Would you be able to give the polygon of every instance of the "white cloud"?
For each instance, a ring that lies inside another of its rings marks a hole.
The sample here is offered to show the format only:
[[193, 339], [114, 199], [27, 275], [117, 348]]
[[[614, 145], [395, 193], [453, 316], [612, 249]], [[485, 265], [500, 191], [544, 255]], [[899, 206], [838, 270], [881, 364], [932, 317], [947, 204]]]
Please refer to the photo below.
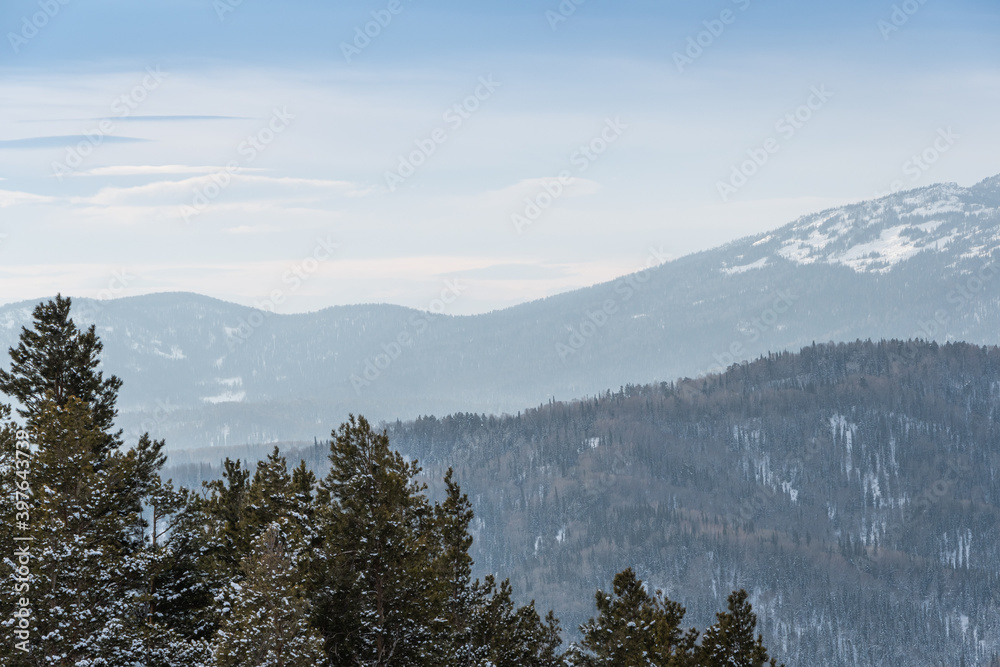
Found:
[[[118, 165], [120, 166], [101, 167], [79, 172], [80, 176], [128, 176], [132, 175], [203, 174], [212, 174], [224, 171], [226, 167], [218, 166], [161, 165]], [[242, 172], [263, 172], [263, 169], [242, 168]]]
[[[364, 196], [373, 190], [347, 181], [265, 176], [239, 173], [230, 175], [224, 171], [178, 180], [165, 180], [129, 187], [109, 186], [101, 189], [95, 195], [71, 198], [71, 203], [81, 205], [113, 206], [142, 204], [151, 205], [173, 205], [190, 204], [197, 192], [216, 190], [227, 193], [227, 199], [252, 199], [279, 194], [278, 198], [293, 201], [301, 200], [303, 196], [332, 195], [351, 197]], [[229, 183], [221, 189], [219, 183]], [[256, 186], [251, 188], [241, 187], [246, 185]]]
[[557, 177], [526, 178], [516, 183], [500, 189], [488, 191], [477, 196], [478, 203], [482, 206], [488, 208], [501, 208], [522, 207], [526, 198], [533, 198], [544, 192], [559, 192], [555, 199], [567, 198], [595, 194], [601, 190], [601, 185], [595, 181], [577, 177], [570, 177], [566, 179], [561, 179]]
[[25, 204], [42, 203], [47, 203], [56, 200], [52, 197], [44, 196], [23, 192], [4, 190], [0, 190], [0, 208]]

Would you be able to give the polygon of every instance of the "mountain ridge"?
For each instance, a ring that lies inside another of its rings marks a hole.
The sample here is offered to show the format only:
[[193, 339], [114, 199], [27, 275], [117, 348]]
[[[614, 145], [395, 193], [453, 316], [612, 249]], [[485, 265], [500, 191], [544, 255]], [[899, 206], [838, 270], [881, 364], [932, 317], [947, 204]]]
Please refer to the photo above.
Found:
[[[422, 414], [460, 412], [512, 413], [548, 400], [593, 394], [618, 385], [692, 378], [774, 350], [797, 349], [814, 341], [895, 338], [996, 342], [1000, 323], [1000, 286], [993, 263], [1000, 246], [1000, 177], [991, 177], [970, 188], [938, 184], [803, 216], [777, 229], [666, 262], [607, 282], [477, 315], [451, 317], [383, 303], [334, 306], [310, 313], [276, 314], [189, 293], [165, 293], [104, 301], [75, 299], [73, 315], [82, 326], [94, 322], [105, 345], [105, 370], [124, 378], [120, 422], [131, 438], [146, 430], [158, 431], [171, 445], [185, 448], [275, 440], [307, 440], [326, 435], [316, 426], [360, 412], [374, 419], [412, 418]], [[15, 345], [20, 325], [28, 323], [31, 301], [0, 307], [0, 347]]]

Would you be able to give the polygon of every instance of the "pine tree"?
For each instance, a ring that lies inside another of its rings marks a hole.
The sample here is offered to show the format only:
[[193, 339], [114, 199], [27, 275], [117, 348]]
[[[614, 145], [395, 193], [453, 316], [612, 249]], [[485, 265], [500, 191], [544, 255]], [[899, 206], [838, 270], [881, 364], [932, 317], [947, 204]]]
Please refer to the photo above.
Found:
[[483, 583], [477, 582], [472, 586], [473, 604], [470, 625], [472, 640], [472, 650], [477, 666], [504, 667], [554, 667], [565, 664], [557, 651], [561, 643], [559, 623], [550, 610], [543, 623], [532, 602], [516, 609], [509, 580], [505, 580], [497, 585], [494, 576], [488, 575]]
[[327, 664], [321, 636], [309, 623], [310, 606], [301, 583], [297, 551], [285, 543], [289, 538], [278, 522], [274, 522], [255, 540], [252, 551], [241, 563], [242, 579], [231, 581], [230, 588], [220, 598], [224, 611], [224, 620], [218, 632], [215, 663], [220, 667], [236, 667], [247, 665], [258, 667], [313, 667]]
[[616, 575], [613, 582], [613, 596], [598, 590], [595, 599], [599, 616], [580, 627], [583, 638], [579, 647], [570, 650], [571, 662], [582, 667], [677, 667], [690, 664], [697, 635], [695, 631], [682, 633], [680, 626], [686, 610], [679, 604], [670, 600], [659, 590], [652, 597], [630, 568]]
[[335, 665], [363, 665], [371, 667], [445, 664], [433, 631], [439, 615], [432, 556], [435, 542], [433, 531], [434, 515], [422, 492], [426, 487], [413, 480], [421, 469], [415, 462], [407, 463], [399, 453], [390, 450], [387, 434], [374, 432], [366, 419], [353, 416], [334, 433], [330, 456], [331, 470], [318, 491], [318, 518], [324, 539], [321, 589], [317, 591], [317, 623], [323, 632], [329, 656]]
[[436, 548], [437, 556], [434, 565], [438, 599], [434, 603], [443, 610], [435, 630], [443, 649], [455, 666], [476, 664], [476, 655], [483, 653], [473, 645], [472, 632], [469, 621], [476, 601], [471, 585], [472, 560], [468, 552], [473, 540], [467, 529], [474, 516], [468, 497], [462, 493], [454, 478], [453, 470], [449, 468], [444, 479], [446, 490], [445, 503], [434, 505], [434, 530], [439, 542]]
[[138, 454], [113, 452], [102, 458], [97, 452], [102, 433], [95, 428], [88, 405], [71, 396], [62, 407], [53, 402], [39, 405], [40, 413], [33, 415], [38, 448], [34, 458], [31, 479], [34, 494], [30, 522], [34, 532], [32, 574], [33, 634], [37, 659], [70, 661], [101, 660], [104, 650], [101, 640], [105, 627], [120, 624], [120, 618], [131, 614], [130, 604], [137, 596], [138, 575], [133, 558], [142, 547], [142, 536], [136, 532], [140, 518], [133, 498], [122, 497], [123, 480], [137, 472]]
[[[207, 648], [157, 624], [150, 612], [153, 601], [148, 581], [156, 554], [149, 543], [142, 511], [160, 486], [159, 472], [164, 462], [163, 443], [143, 435], [132, 449], [123, 452], [119, 433], [112, 433], [119, 379], [96, 372], [101, 346], [92, 328], [81, 334], [68, 316], [70, 301], [57, 296], [57, 300], [36, 307], [34, 330], [23, 329], [18, 349], [11, 349], [12, 371], [0, 374], [0, 388], [23, 406], [19, 411], [33, 440], [29, 480], [33, 493], [27, 508], [33, 540], [30, 581], [32, 653], [14, 657], [15, 664], [160, 665], [184, 655], [188, 665], [199, 665], [197, 654]], [[0, 430], [0, 488], [4, 499], [10, 496], [17, 479], [9, 474], [16, 459], [12, 437], [13, 423]], [[2, 532], [8, 536], [18, 509], [0, 500]], [[5, 610], [11, 600], [6, 580], [2, 597]], [[0, 418], [9, 419], [9, 406], [1, 407]]]
[[[203, 549], [206, 543], [203, 519], [193, 495], [186, 489], [175, 490], [171, 481], [163, 482], [157, 480], [156, 486], [150, 493], [147, 500], [149, 523], [148, 537], [142, 567], [146, 584], [141, 600], [145, 617], [142, 628], [143, 642], [147, 655], [153, 655], [159, 647], [176, 653], [182, 643], [188, 657], [185, 664], [208, 664], [211, 660], [209, 639], [216, 629], [213, 609], [215, 589], [206, 573]], [[149, 665], [168, 665], [177, 663], [150, 658]]]
[[11, 360], [11, 371], [0, 370], [0, 391], [18, 401], [22, 407], [18, 409], [19, 416], [30, 421], [32, 416], [39, 414], [43, 403], [51, 399], [60, 408], [72, 397], [89, 404], [94, 429], [109, 435], [101, 446], [106, 449], [115, 445], [120, 436], [120, 431], [112, 436], [113, 422], [117, 414], [116, 405], [117, 393], [123, 383], [114, 375], [105, 379], [102, 372], [97, 370], [103, 345], [97, 337], [94, 325], [82, 333], [70, 317], [71, 299], [57, 295], [56, 300], [38, 304], [33, 310], [33, 329], [22, 327], [18, 347], [9, 349]]
[[[221, 618], [219, 611], [211, 600], [222, 594], [233, 580], [241, 576], [241, 562], [251, 553], [255, 540], [274, 522], [280, 522], [284, 531], [297, 541], [302, 541], [313, 548], [318, 547], [318, 535], [314, 520], [313, 489], [316, 483], [315, 476], [302, 465], [289, 476], [285, 459], [276, 447], [266, 460], [259, 462], [253, 477], [240, 461], [224, 460], [222, 478], [205, 484], [206, 498], [192, 498], [194, 509], [191, 522], [197, 529], [191, 533], [192, 543], [181, 553], [199, 552], [197, 567], [202, 576], [199, 589], [208, 595], [208, 604], [197, 611], [199, 619], [199, 637], [208, 628], [213, 634]], [[315, 568], [304, 566], [303, 575], [315, 579]], [[303, 560], [312, 563], [311, 548]]]
[[707, 667], [762, 667], [769, 664], [773, 667], [776, 663], [776, 659], [770, 658], [760, 635], [754, 640], [757, 619], [748, 600], [747, 592], [741, 589], [730, 594], [728, 598], [728, 612], [717, 613], [717, 622], [706, 631], [698, 651], [698, 664]]

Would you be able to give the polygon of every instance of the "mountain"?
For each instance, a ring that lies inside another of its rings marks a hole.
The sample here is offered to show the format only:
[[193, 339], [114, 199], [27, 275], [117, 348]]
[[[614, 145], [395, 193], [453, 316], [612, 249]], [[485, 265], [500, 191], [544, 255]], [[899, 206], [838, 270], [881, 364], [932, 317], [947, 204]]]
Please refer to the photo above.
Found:
[[479, 576], [496, 571], [511, 578], [519, 599], [535, 599], [539, 609], [553, 608], [570, 630], [594, 614], [590, 590], [607, 590], [614, 573], [626, 567], [688, 608], [687, 622], [704, 628], [731, 589], [748, 589], [767, 647], [785, 664], [817, 666], [872, 665], [985, 665], [1000, 646], [1000, 348], [949, 343], [860, 342], [809, 346], [797, 354], [775, 353], [703, 379], [622, 388], [585, 401], [555, 402], [508, 417], [462, 414], [389, 425], [392, 446], [419, 460], [436, 494], [445, 469], [451, 467], [475, 509], [473, 554]]
[[[995, 343], [1000, 325], [1000, 280], [996, 279], [995, 252], [1000, 245], [1000, 176], [967, 188], [945, 183], [806, 216], [779, 229], [659, 265], [617, 280], [482, 315], [453, 317], [386, 305], [341, 306], [307, 314], [277, 315], [192, 294], [162, 294], [105, 301], [75, 299], [77, 323], [94, 322], [105, 345], [105, 368], [123, 378], [120, 422], [131, 438], [147, 429], [177, 448], [320, 438], [351, 411], [379, 419], [457, 412], [511, 413], [550, 399], [593, 395], [609, 387], [697, 376], [773, 350], [797, 349], [814, 341], [893, 337]], [[0, 307], [0, 347], [12, 346], [35, 301]]]

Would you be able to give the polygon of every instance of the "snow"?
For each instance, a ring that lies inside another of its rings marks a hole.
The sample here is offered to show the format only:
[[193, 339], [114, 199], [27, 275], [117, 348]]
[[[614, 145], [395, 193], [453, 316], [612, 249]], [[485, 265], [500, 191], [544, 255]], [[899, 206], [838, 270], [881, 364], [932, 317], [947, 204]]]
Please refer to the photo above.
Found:
[[807, 246], [805, 241], [794, 239], [785, 242], [777, 252], [781, 256], [797, 264], [812, 264], [818, 258], [811, 256], [812, 248]]
[[963, 212], [965, 210], [956, 198], [952, 198], [936, 202], [914, 209], [905, 215], [912, 216], [929, 217], [943, 213]]
[[722, 272], [728, 275], [740, 274], [750, 270], [759, 269], [767, 265], [768, 259], [765, 257], [749, 264], [727, 268], [723, 268]]
[[829, 258], [833, 262], [848, 266], [856, 271], [861, 272], [877, 264], [882, 266], [877, 270], [883, 272], [898, 263], [914, 256], [922, 249], [911, 238], [903, 236], [902, 232], [910, 227], [906, 225], [900, 225], [881, 232], [879, 239], [868, 243], [857, 244], [841, 255], [834, 255]]
[[[961, 257], [986, 257], [1000, 246], [994, 221], [1000, 209], [969, 201], [968, 191], [953, 184], [946, 184], [898, 195], [892, 195], [880, 200], [805, 216], [779, 230], [746, 245], [744, 250], [772, 242], [774, 256], [800, 265], [823, 264], [845, 266], [859, 273], [886, 273], [924, 251], [942, 252], [957, 244], [961, 252], [972, 246], [974, 252]], [[767, 265], [762, 260], [749, 264], [739, 262], [741, 255], [728, 264], [741, 265], [722, 269], [728, 275]]]
[[32, 309], [28, 308], [19, 309], [12, 309], [0, 315], [0, 327], [10, 330], [23, 326], [32, 320]]
[[165, 353], [158, 349], [153, 350], [154, 354], [172, 360], [182, 360], [186, 358], [186, 356], [178, 346], [171, 346], [169, 353]]
[[243, 402], [246, 395], [246, 391], [231, 392], [233, 391], [227, 391], [215, 396], [206, 397], [202, 397], [201, 400], [208, 403], [217, 404], [222, 403]]

